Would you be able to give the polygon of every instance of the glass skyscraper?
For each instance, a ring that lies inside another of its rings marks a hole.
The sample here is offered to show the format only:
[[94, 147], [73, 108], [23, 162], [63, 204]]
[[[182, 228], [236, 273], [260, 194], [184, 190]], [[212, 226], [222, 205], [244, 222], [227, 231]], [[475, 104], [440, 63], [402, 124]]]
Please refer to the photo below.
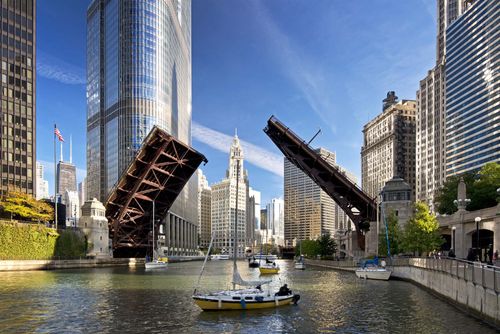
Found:
[[500, 32], [500, 1], [478, 0], [461, 16], [450, 25], [446, 32], [446, 175], [451, 176], [478, 169], [488, 162], [500, 161], [500, 64], [498, 60], [499, 56]]
[[1, 177], [0, 190], [0, 195], [4, 195], [11, 190], [17, 190], [35, 196], [36, 182], [35, 178], [36, 156], [36, 123], [35, 119], [36, 79], [36, 4], [35, 0], [19, 0], [15, 1], [1, 1], [0, 16], [0, 26], [1, 62], [0, 73], [1, 77], [0, 88], [0, 121], [1, 125], [0, 168]]
[[[111, 190], [132, 159], [153, 126], [157, 125], [184, 143], [191, 145], [191, 1], [185, 0], [94, 0], [87, 10], [87, 198], [96, 198], [105, 202]], [[197, 182], [189, 181], [170, 211], [181, 221], [197, 224]]]

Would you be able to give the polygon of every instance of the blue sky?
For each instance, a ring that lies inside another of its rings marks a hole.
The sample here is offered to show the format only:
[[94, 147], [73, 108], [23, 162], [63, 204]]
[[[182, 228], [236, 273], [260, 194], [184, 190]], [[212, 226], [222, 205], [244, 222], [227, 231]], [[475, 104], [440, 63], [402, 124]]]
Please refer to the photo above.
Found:
[[[251, 186], [262, 193], [262, 205], [274, 197], [283, 197], [282, 155], [262, 130], [271, 115], [275, 115], [304, 139], [309, 140], [320, 127], [322, 132], [311, 144], [316, 147], [322, 146], [337, 153], [337, 163], [360, 177], [360, 154], [363, 125], [381, 112], [382, 101], [388, 90], [394, 90], [400, 99], [414, 99], [418, 84], [435, 62], [435, 0], [363, 0], [351, 1], [329, 0], [281, 0], [259, 1], [235, 0], [192, 0], [193, 146], [208, 158], [209, 163], [202, 168], [211, 184], [223, 179], [228, 163], [228, 149], [236, 128], [243, 145]], [[73, 162], [77, 165], [79, 182], [85, 174], [86, 112], [85, 85], [86, 48], [86, 10], [90, 1], [40, 0], [37, 5], [37, 159], [47, 166], [45, 174], [53, 194], [53, 123], [57, 123], [68, 144], [70, 134], [73, 139]], [[65, 143], [64, 154], [68, 160], [69, 145]]]

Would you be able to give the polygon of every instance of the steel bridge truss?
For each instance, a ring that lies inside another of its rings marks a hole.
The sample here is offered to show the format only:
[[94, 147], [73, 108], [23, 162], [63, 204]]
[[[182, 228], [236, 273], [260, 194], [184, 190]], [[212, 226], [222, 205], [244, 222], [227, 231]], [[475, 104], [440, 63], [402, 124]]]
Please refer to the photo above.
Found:
[[185, 185], [201, 163], [207, 161], [204, 156], [159, 128], [155, 126], [148, 135], [136, 155], [111, 192], [106, 203], [106, 215], [108, 219], [114, 254], [115, 257], [144, 255], [147, 248], [149, 235], [152, 230], [152, 216], [153, 200], [155, 205], [155, 235], [158, 228], [156, 224], [159, 218], [164, 217]]
[[267, 127], [263, 130], [282, 152], [286, 158], [305, 173], [335, 201], [353, 222], [357, 233], [358, 246], [363, 250], [365, 249], [365, 238], [364, 234], [369, 228], [369, 221], [376, 221], [377, 217], [376, 202], [359, 188], [337, 168], [331, 165], [316, 152], [303, 140], [294, 133], [276, 118], [273, 115], [268, 121]]

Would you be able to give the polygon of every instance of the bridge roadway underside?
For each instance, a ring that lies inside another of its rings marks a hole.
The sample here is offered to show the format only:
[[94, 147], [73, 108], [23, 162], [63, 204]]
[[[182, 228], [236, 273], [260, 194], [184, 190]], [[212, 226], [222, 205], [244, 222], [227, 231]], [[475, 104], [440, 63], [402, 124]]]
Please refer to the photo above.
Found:
[[106, 215], [109, 223], [114, 257], [143, 257], [154, 243], [152, 238], [153, 220], [156, 240], [159, 230], [159, 222], [166, 214], [185, 185], [201, 163], [207, 161], [204, 156], [159, 128], [155, 126], [147, 136], [137, 154], [112, 191], [106, 203]]
[[361, 250], [365, 250], [365, 234], [369, 229], [370, 225], [370, 221], [377, 221], [377, 215], [376, 204], [373, 199], [366, 194], [359, 188], [336, 167], [329, 164], [320, 154], [315, 151], [303, 140], [273, 116], [268, 121], [267, 127], [263, 130], [282, 152], [286, 158], [305, 173], [335, 201], [353, 222], [356, 229], [358, 245]]

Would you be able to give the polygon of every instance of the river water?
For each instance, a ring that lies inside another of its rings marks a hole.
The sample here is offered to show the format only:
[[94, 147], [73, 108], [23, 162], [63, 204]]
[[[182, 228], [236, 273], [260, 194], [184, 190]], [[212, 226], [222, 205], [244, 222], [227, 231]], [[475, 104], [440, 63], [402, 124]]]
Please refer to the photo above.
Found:
[[[148, 272], [141, 268], [108, 268], [73, 270], [19, 272], [0, 273], [0, 333], [273, 333], [315, 333], [319, 332], [358, 333], [496, 333], [494, 329], [444, 302], [425, 291], [407, 282], [397, 281], [382, 282], [358, 280], [353, 273], [335, 271], [310, 267], [303, 271], [294, 270], [292, 261], [278, 260], [283, 270], [279, 275], [275, 275], [271, 288], [276, 291], [284, 283], [302, 296], [299, 305], [267, 310], [212, 312], [203, 312], [192, 302], [191, 297], [201, 266], [201, 262], [170, 263], [168, 270]], [[230, 286], [231, 261], [210, 261], [201, 280], [202, 290], [223, 289]], [[242, 275], [245, 279], [258, 279], [258, 269], [249, 268], [243, 261], [238, 264]]]

